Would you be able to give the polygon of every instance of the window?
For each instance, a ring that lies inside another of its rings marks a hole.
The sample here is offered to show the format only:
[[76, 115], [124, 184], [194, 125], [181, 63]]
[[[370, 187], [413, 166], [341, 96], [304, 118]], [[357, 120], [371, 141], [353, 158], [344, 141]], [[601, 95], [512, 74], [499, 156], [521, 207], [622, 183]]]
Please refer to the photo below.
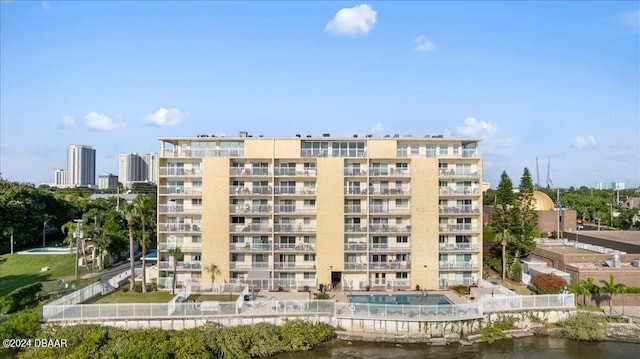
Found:
[[444, 155], [448, 154], [448, 145], [446, 144], [441, 144], [439, 147], [439, 153], [440, 155]]
[[412, 144], [411, 147], [411, 155], [414, 156], [419, 155], [419, 145], [417, 144]]
[[447, 243], [448, 239], [448, 236], [444, 235], [440, 235], [439, 238], [439, 243]]
[[314, 272], [304, 272], [304, 279], [307, 280], [312, 280], [316, 279], [316, 273]]
[[396, 279], [408, 279], [408, 273], [406, 272], [396, 272]]
[[304, 205], [304, 207], [315, 207], [316, 205], [316, 200], [314, 199], [305, 199], [303, 203]]
[[434, 144], [427, 144], [426, 147], [426, 157], [435, 157], [436, 155], [436, 145]]
[[315, 254], [305, 254], [304, 257], [304, 262], [315, 262]]
[[243, 262], [245, 261], [244, 257], [245, 258], [244, 254], [240, 253], [233, 253], [231, 256], [231, 261], [234, 262]]
[[316, 239], [315, 235], [308, 235], [303, 237], [303, 242], [306, 244], [315, 244], [316, 240]]
[[192, 199], [191, 202], [192, 206], [197, 207], [203, 206], [202, 205], [202, 199], [200, 198], [196, 199]]
[[236, 224], [244, 224], [245, 222], [245, 217], [232, 217], [231, 223]]
[[201, 253], [194, 253], [196, 254], [192, 254], [191, 260], [194, 261], [201, 261]]
[[364, 142], [346, 142], [339, 141], [341, 142], [332, 142], [332, 157], [362, 157], [364, 154]]
[[304, 157], [324, 157], [328, 156], [328, 142], [314, 141], [305, 141], [300, 145], [302, 146], [301, 151], [301, 155]]
[[408, 208], [409, 206], [409, 200], [407, 199], [396, 199], [396, 208]]
[[244, 240], [244, 236], [240, 235], [233, 235], [232, 238], [231, 242], [234, 243], [244, 243], [245, 239]]
[[396, 239], [396, 243], [406, 243], [404, 244], [408, 243], [408, 236], [397, 236]]
[[397, 157], [407, 157], [408, 153], [408, 145], [406, 144], [398, 144], [397, 147]]
[[202, 241], [202, 237], [200, 236], [192, 236], [192, 243], [201, 243]]
[[201, 188], [202, 186], [202, 181], [192, 181], [192, 187], [195, 188]]

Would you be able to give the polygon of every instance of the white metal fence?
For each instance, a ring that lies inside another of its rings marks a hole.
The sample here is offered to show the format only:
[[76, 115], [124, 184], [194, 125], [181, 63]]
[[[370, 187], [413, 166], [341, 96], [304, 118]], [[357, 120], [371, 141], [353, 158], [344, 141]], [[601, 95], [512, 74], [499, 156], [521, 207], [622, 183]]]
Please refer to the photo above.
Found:
[[[99, 295], [104, 295], [118, 288], [124, 280], [130, 277], [131, 271], [127, 270], [109, 279], [105, 285], [103, 282], [97, 282], [68, 294], [49, 303], [45, 306], [69, 305], [81, 303], [86, 301]], [[136, 270], [136, 277], [138, 274]]]
[[146, 319], [154, 320], [236, 316], [269, 316], [318, 314], [334, 316], [339, 318], [405, 320], [410, 321], [445, 321], [477, 318], [489, 313], [511, 311], [557, 309], [575, 309], [575, 296], [570, 294], [523, 296], [483, 297], [476, 303], [427, 306], [336, 302], [332, 300], [284, 300], [246, 301], [242, 299], [248, 292], [248, 287], [236, 302], [216, 302], [216, 305], [205, 305], [193, 302], [181, 303], [139, 303], [71, 305], [48, 305], [43, 307], [43, 321], [92, 321], [96, 322], [109, 320]]

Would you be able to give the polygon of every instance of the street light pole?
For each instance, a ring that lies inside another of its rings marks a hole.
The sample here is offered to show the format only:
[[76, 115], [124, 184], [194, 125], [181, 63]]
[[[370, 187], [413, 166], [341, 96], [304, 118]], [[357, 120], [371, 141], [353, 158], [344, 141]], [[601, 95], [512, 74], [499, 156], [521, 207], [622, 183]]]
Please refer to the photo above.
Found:
[[46, 245], [45, 244], [45, 237], [46, 233], [45, 230], [47, 222], [47, 221], [46, 219], [43, 223], [42, 237], [43, 243], [43, 247], [44, 249]]

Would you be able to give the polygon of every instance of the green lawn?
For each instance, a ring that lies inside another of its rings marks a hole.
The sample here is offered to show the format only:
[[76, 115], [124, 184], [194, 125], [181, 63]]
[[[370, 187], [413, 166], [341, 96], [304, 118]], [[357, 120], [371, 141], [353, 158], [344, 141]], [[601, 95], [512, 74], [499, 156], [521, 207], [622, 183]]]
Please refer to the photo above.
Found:
[[117, 290], [102, 297], [95, 298], [85, 303], [88, 304], [101, 304], [124, 303], [168, 303], [174, 296], [169, 292], [156, 291], [144, 293], [139, 293], [125, 292], [124, 289], [129, 287], [127, 283]]
[[[45, 281], [61, 279], [69, 280], [73, 280], [75, 275], [74, 256], [70, 255], [37, 255], [15, 254], [5, 254], [0, 257], [0, 297], [1, 297], [20, 287], [39, 281]], [[85, 269], [80, 266], [79, 271], [80, 275], [87, 273]], [[42, 267], [49, 267], [49, 271], [45, 272], [41, 272]]]

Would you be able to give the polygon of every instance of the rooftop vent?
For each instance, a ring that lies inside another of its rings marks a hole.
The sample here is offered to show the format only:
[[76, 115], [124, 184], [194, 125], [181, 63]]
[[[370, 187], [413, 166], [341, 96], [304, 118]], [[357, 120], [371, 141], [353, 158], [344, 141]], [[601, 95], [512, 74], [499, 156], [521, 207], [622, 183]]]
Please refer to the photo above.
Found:
[[248, 132], [246, 131], [240, 131], [239, 136], [242, 137], [248, 137]]
[[373, 135], [372, 134], [368, 134], [364, 137], [369, 138], [373, 137]]
[[359, 135], [355, 134], [354, 133], [353, 138], [358, 138], [358, 136]]
[[310, 138], [313, 136], [309, 135], [306, 135], [306, 138]]
[[395, 134], [394, 133], [393, 138], [398, 138], [401, 136], [399, 134]]
[[386, 134], [385, 133], [384, 138], [390, 138], [390, 135]]
[[302, 136], [300, 134], [296, 134], [295, 137], [299, 138]]
[[330, 137], [330, 133], [324, 133], [323, 132], [322, 137]]
[[431, 135], [427, 134], [423, 137], [426, 138], [430, 138], [430, 136]]

